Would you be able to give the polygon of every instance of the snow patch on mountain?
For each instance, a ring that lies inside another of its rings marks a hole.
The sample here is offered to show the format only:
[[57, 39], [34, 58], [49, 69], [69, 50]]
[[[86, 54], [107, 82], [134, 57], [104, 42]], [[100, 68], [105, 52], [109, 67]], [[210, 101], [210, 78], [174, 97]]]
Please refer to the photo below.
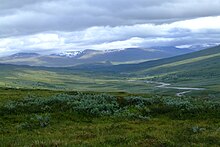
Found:
[[73, 58], [78, 56], [84, 52], [82, 51], [66, 51], [68, 52], [64, 52], [56, 54], [52, 54], [50, 55], [63, 57]]

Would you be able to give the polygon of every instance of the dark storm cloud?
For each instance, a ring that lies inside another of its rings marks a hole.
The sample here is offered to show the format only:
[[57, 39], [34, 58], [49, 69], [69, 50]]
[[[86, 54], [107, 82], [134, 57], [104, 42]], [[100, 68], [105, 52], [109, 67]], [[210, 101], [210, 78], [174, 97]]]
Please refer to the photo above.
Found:
[[131, 25], [143, 23], [161, 23], [169, 21], [198, 17], [220, 15], [220, 1], [218, 0], [169, 0], [120, 0], [49, 0], [0, 0], [0, 36], [3, 37], [18, 35], [24, 35], [52, 31], [70, 31], [83, 30], [83, 29], [95, 26], [116, 26]]

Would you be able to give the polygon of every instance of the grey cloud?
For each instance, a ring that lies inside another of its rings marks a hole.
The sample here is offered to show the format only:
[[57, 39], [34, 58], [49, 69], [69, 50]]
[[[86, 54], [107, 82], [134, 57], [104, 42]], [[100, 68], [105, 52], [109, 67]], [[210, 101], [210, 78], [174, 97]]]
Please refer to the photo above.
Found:
[[[39, 34], [20, 37], [13, 37], [0, 40], [0, 49], [7, 45], [9, 51], [29, 50], [33, 52], [36, 48], [38, 52], [40, 49], [44, 52], [50, 50], [54, 52], [59, 52], [63, 50], [68, 50], [92, 48], [97, 49], [115, 48], [138, 47], [164, 46], [174, 46], [185, 45], [213, 43], [219, 43], [220, 33], [220, 27], [216, 29], [213, 29], [208, 26], [205, 29], [197, 30], [186, 28], [177, 24], [182, 24], [182, 22], [174, 22], [176, 23], [156, 25], [150, 24], [142, 24], [130, 26], [104, 27], [94, 27], [86, 29], [87, 30], [68, 32], [59, 32], [61, 31], [41, 33]], [[220, 17], [214, 17], [211, 19], [216, 20], [217, 23], [220, 22]], [[194, 22], [194, 20], [187, 22]]]
[[4, 37], [18, 35], [25, 35], [43, 32], [56, 31], [77, 31], [96, 26], [110, 26], [114, 27], [117, 26], [132, 25], [144, 23], [161, 23], [169, 21], [198, 17], [220, 15], [220, 1], [218, 0], [178, 0], [134, 0], [84, 0], [15, 0], [11, 1], [7, 0], [0, 0], [0, 37]]
[[[28, 51], [57, 52], [65, 50], [92, 48], [98, 49], [111, 48], [140, 47], [163, 46], [173, 46], [197, 44], [212, 43], [219, 43], [220, 33], [220, 0], [165, 0], [87, 0], [15, 0], [11, 1], [7, 0], [0, 0], [0, 53], [4, 53], [24, 51]], [[211, 19], [204, 19], [198, 20], [196, 19], [190, 20], [188, 19], [209, 16], [217, 16], [219, 17], [208, 17]]]

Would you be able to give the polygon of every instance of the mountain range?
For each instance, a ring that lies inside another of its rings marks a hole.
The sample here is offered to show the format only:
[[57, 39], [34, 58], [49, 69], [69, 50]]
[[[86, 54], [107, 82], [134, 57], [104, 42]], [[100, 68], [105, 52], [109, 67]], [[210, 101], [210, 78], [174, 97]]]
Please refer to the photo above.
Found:
[[193, 49], [185, 48], [179, 48], [171, 46], [165, 46], [165, 47], [141, 48], [130, 48], [122, 49], [100, 50], [96, 50], [88, 49], [80, 51], [70, 51], [59, 53], [55, 53], [47, 55], [43, 55], [36, 53], [18, 53], [8, 56], [0, 58], [0, 63], [20, 65], [40, 66], [53, 67], [63, 67], [74, 66], [82, 64], [103, 63], [119, 64], [130, 63], [136, 63], [145, 61], [158, 59], [171, 57], [188, 53], [195, 51]]

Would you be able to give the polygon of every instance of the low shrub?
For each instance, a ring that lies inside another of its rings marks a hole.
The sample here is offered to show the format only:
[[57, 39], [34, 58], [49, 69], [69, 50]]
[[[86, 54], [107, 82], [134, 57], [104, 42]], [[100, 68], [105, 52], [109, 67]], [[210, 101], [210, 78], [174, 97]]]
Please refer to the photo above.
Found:
[[18, 128], [19, 129], [33, 130], [34, 129], [43, 128], [47, 127], [50, 123], [50, 118], [51, 118], [49, 114], [37, 114], [33, 115], [27, 118], [27, 121], [24, 122], [19, 125]]
[[[0, 113], [4, 115], [5, 114], [20, 114], [24, 113], [28, 114], [37, 113], [44, 113], [63, 112], [67, 112], [65, 111], [95, 116], [123, 116], [129, 118], [139, 118], [143, 119], [148, 113], [149, 109], [146, 108], [143, 98], [139, 97], [132, 97], [124, 99], [125, 105], [123, 106], [119, 106], [118, 99], [113, 96], [105, 94], [88, 94], [78, 93], [73, 95], [61, 94], [49, 98], [29, 97], [21, 100], [15, 101], [10, 101], [2, 106], [0, 109]], [[23, 125], [28, 126], [28, 123]]]
[[220, 103], [212, 101], [206, 100], [196, 99], [185, 97], [182, 98], [178, 97], [170, 98], [172, 97], [161, 97], [149, 98], [137, 97], [133, 96], [117, 99], [117, 97], [105, 94], [95, 94], [74, 93], [74, 95], [61, 94], [47, 98], [42, 98], [31, 96], [20, 100], [10, 101], [0, 106], [0, 115], [11, 114], [28, 114], [49, 113], [62, 112], [77, 113], [94, 116], [108, 116], [137, 119], [149, 119], [149, 116], [154, 116], [160, 114], [167, 114], [171, 115], [176, 118], [191, 117], [197, 116], [200, 114], [204, 114], [201, 116], [207, 116], [211, 114], [215, 117], [219, 117], [220, 109]]

